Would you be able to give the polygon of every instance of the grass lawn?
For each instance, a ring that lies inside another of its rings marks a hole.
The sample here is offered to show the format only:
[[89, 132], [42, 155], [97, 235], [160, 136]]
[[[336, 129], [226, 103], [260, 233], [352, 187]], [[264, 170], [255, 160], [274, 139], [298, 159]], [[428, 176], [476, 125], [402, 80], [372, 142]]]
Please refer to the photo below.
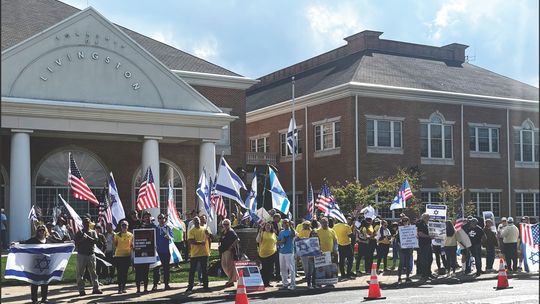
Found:
[[[62, 282], [55, 281], [51, 284], [76, 284], [76, 254], [73, 254], [70, 258], [64, 274]], [[189, 269], [189, 263], [180, 263], [181, 269], [171, 267], [170, 277], [171, 283], [180, 283], [188, 281]], [[8, 279], [8, 280], [4, 279], [5, 268], [7, 257], [1, 257], [1, 271], [2, 275], [0, 280], [2, 286], [27, 285], [28, 283], [21, 281]], [[212, 250], [209, 260], [209, 265], [220, 258], [217, 250]], [[132, 266], [128, 275], [128, 282], [133, 282], [135, 277], [135, 272]], [[209, 281], [214, 281], [227, 280], [226, 277], [209, 276]], [[149, 284], [152, 284], [152, 273], [150, 270], [149, 277]]]

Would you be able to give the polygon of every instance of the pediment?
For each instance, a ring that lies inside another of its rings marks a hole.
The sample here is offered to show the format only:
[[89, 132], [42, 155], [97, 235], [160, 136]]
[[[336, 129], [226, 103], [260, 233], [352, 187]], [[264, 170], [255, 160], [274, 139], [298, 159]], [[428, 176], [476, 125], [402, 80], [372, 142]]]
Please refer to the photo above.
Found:
[[152, 55], [94, 9], [89, 7], [42, 32], [2, 52], [2, 78], [1, 82], [2, 96], [33, 99], [143, 107], [208, 112], [221, 112], [217, 107], [171, 71]]

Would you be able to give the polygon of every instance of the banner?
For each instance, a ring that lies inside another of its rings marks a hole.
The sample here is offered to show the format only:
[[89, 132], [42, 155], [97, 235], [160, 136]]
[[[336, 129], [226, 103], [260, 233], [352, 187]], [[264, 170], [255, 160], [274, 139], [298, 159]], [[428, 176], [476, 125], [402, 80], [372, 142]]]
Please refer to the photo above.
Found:
[[297, 238], [295, 242], [296, 255], [300, 257], [307, 256], [316, 256], [320, 255], [320, 246], [318, 237], [313, 237], [309, 238], [305, 238], [303, 239]]
[[428, 213], [430, 217], [430, 220], [437, 220], [444, 221], [446, 220], [446, 216], [447, 206], [445, 205], [441, 205], [427, 204], [426, 207], [426, 213]]
[[493, 212], [491, 211], [483, 211], [482, 214], [483, 214], [484, 224], [485, 226], [485, 222], [488, 218], [489, 219], [492, 221], [493, 225], [491, 226], [491, 230], [495, 233], [497, 232], [495, 222], [495, 217]]
[[243, 260], [239, 261], [235, 261], [235, 268], [238, 275], [240, 270], [243, 270], [244, 283], [247, 292], [260, 291], [265, 291], [264, 285], [260, 271], [260, 270], [256, 262], [247, 260]]
[[446, 223], [442, 222], [428, 221], [428, 227], [429, 235], [434, 237], [434, 239], [441, 240], [445, 240], [446, 238]]
[[134, 260], [134, 264], [155, 263], [156, 261], [156, 250], [155, 233], [155, 229], [133, 229], [133, 242]]
[[331, 252], [326, 252], [321, 255], [314, 257], [315, 271], [315, 283], [318, 285], [324, 285], [337, 284], [338, 280], [338, 268], [336, 263], [332, 263], [331, 256]]
[[61, 281], [70, 257], [75, 247], [74, 243], [60, 243], [58, 244], [15, 244], [10, 248], [6, 263], [5, 278], [19, 280], [38, 285], [47, 284], [54, 280]]
[[407, 225], [405, 226], [399, 226], [399, 234], [401, 246], [401, 248], [418, 248], [418, 246], [417, 229], [415, 225]]

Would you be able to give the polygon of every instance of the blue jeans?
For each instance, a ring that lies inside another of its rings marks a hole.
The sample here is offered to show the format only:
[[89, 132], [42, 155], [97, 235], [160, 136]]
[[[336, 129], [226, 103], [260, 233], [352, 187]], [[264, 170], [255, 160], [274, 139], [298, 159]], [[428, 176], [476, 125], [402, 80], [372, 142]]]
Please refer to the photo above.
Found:
[[492, 270], [495, 258], [495, 247], [488, 247], [490, 248], [486, 248], [486, 271], [488, 270]]

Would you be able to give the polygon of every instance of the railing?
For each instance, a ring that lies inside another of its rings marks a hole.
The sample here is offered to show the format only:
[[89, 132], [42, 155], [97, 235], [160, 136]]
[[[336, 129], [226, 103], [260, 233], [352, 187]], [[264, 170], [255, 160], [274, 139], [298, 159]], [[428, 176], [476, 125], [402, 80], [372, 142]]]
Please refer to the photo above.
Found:
[[273, 153], [257, 152], [246, 152], [246, 163], [249, 165], [264, 165], [268, 164], [275, 165], [277, 164], [277, 155]]

